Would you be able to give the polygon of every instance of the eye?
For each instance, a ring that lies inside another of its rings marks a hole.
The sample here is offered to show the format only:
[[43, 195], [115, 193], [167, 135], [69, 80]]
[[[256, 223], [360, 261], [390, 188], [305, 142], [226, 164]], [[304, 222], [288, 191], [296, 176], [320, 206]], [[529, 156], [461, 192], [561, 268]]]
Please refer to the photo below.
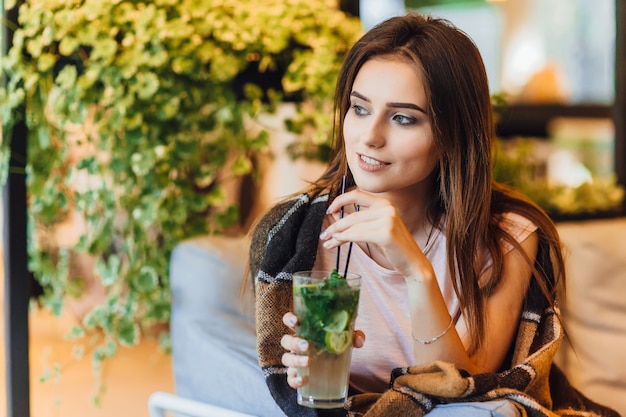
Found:
[[395, 122], [399, 124], [404, 126], [407, 125], [412, 125], [416, 123], [417, 123], [417, 119], [414, 117], [409, 116], [401, 114], [395, 114], [392, 118]]
[[354, 103], [350, 106], [352, 110], [357, 116], [363, 116], [368, 114], [367, 110], [364, 107]]

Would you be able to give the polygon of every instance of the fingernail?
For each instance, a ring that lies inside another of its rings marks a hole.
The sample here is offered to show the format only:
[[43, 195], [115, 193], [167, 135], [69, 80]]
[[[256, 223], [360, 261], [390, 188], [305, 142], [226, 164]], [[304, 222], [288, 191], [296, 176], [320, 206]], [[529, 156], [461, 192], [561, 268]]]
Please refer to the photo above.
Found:
[[325, 239], [327, 235], [327, 232], [326, 231], [322, 231], [319, 236], [320, 239]]
[[330, 214], [332, 212], [329, 206], [326, 211], [326, 214]]
[[288, 322], [290, 326], [294, 326], [295, 325], [297, 321], [296, 317], [290, 317], [288, 320]]
[[298, 347], [301, 351], [305, 351], [308, 350], [308, 346], [309, 346], [307, 341], [303, 340], [298, 342]]
[[300, 366], [307, 366], [308, 364], [309, 359], [308, 356], [303, 356], [298, 359]]
[[299, 376], [295, 378], [295, 384], [300, 385], [302, 385], [302, 377], [299, 377]]

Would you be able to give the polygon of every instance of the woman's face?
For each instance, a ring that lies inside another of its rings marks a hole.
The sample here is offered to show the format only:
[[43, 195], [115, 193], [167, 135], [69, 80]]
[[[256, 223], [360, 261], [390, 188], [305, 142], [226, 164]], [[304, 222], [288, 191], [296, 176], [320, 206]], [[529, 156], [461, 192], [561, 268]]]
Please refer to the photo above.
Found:
[[420, 74], [415, 67], [406, 61], [393, 57], [371, 58], [360, 69], [354, 82], [350, 99], [350, 107], [345, 117], [343, 130], [348, 165], [359, 188], [372, 193], [388, 193], [425, 191], [429, 185], [427, 179], [437, 165], [438, 153], [435, 147], [424, 86]]

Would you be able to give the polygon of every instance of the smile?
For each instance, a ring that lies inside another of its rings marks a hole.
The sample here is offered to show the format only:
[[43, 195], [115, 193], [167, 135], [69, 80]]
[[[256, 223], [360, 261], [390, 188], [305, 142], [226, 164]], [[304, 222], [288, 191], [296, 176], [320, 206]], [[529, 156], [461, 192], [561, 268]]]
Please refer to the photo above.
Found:
[[367, 164], [372, 165], [382, 166], [387, 164], [384, 163], [375, 159], [368, 157], [364, 155], [359, 154], [360, 159]]
[[390, 164], [378, 160], [358, 153], [358, 165], [360, 169], [366, 172], [374, 173], [378, 172], [385, 171]]

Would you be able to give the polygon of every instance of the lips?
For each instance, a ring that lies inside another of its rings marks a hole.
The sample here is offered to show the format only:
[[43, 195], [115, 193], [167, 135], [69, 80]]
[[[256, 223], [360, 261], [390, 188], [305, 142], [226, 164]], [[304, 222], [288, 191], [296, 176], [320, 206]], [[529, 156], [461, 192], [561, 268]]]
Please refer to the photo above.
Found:
[[363, 169], [367, 171], [372, 172], [380, 170], [385, 168], [389, 164], [362, 154], [358, 154], [359, 160], [359, 166]]

